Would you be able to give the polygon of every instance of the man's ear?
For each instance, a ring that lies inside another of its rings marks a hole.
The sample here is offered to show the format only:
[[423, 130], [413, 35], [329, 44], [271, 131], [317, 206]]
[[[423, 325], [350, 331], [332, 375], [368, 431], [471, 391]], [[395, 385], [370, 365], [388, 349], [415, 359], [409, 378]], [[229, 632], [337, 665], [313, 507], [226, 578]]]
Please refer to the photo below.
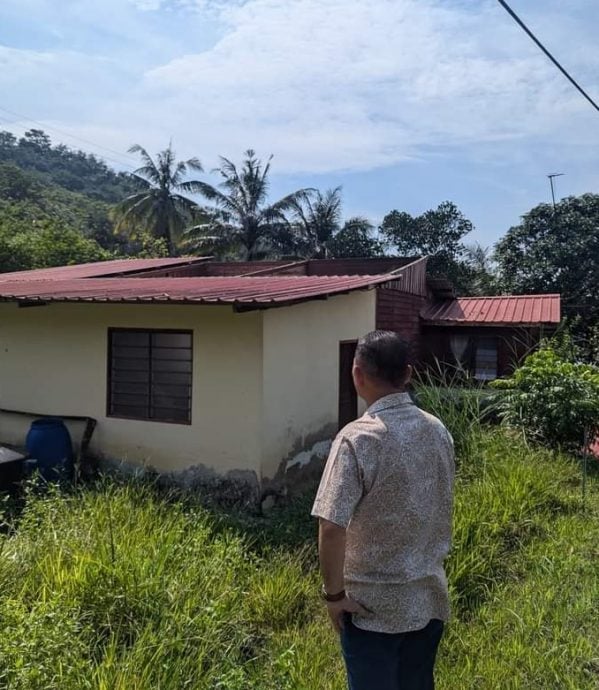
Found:
[[413, 374], [413, 367], [409, 364], [406, 370], [406, 375], [404, 381], [404, 386], [408, 386], [412, 378]]
[[354, 362], [352, 369], [352, 376], [354, 383], [355, 387], [362, 387], [364, 382], [364, 374], [358, 363]]

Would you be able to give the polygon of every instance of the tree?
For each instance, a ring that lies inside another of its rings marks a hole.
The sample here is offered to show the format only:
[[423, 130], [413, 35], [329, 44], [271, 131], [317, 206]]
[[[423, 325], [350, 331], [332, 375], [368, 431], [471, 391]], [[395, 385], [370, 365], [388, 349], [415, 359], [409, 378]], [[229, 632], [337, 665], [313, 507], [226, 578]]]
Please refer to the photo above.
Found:
[[564, 311], [569, 316], [578, 318], [582, 331], [599, 320], [599, 194], [585, 194], [578, 197], [566, 197], [555, 206], [540, 204], [523, 216], [520, 224], [512, 227], [496, 247], [495, 256], [499, 269], [502, 285], [506, 290], [517, 293], [561, 293]]
[[452, 280], [460, 292], [467, 292], [471, 274], [463, 260], [464, 250], [462, 239], [473, 230], [473, 225], [461, 212], [453, 202], [445, 201], [436, 208], [429, 210], [418, 216], [412, 216], [408, 213], [393, 210], [384, 217], [380, 229], [387, 242], [395, 248], [397, 252], [405, 256], [429, 256], [428, 269], [432, 275], [445, 275]]
[[18, 243], [15, 243], [15, 237], [14, 232], [5, 225], [0, 222], [0, 273], [10, 272], [24, 270], [31, 268], [31, 255], [27, 252], [27, 248]]
[[446, 201], [442, 203], [435, 209], [429, 210], [419, 216], [414, 217], [407, 213], [395, 210], [386, 215], [381, 225], [381, 230], [387, 238], [398, 250], [401, 254], [410, 255], [442, 256], [455, 259], [460, 255], [463, 249], [462, 238], [473, 230], [473, 225], [459, 210], [453, 202]]
[[0, 154], [5, 155], [10, 152], [11, 153], [16, 148], [17, 144], [17, 138], [10, 132], [2, 130], [0, 133]]
[[17, 232], [0, 223], [0, 272], [15, 271], [98, 261], [110, 259], [112, 255], [104, 250], [94, 240], [85, 237], [76, 230], [57, 221], [45, 220], [24, 231]]
[[481, 246], [478, 242], [465, 246], [463, 254], [465, 263], [471, 274], [469, 282], [469, 293], [475, 295], [493, 295], [498, 293], [499, 289], [499, 285], [495, 270], [491, 248]]
[[25, 132], [24, 137], [20, 140], [19, 145], [25, 147], [30, 147], [37, 150], [39, 152], [45, 152], [50, 150], [51, 146], [51, 139], [43, 130], [37, 129], [32, 129]]
[[298, 200], [293, 209], [294, 222], [297, 226], [301, 255], [312, 258], [323, 258], [330, 255], [330, 245], [336, 233], [340, 230], [342, 201], [341, 194], [341, 186], [328, 190], [324, 193], [318, 190], [304, 195]]
[[264, 165], [252, 149], [245, 151], [245, 156], [240, 169], [229, 159], [221, 157], [221, 165], [215, 171], [223, 179], [217, 188], [205, 182], [195, 183], [194, 188], [213, 204], [212, 208], [206, 209], [208, 217], [206, 221], [192, 228], [188, 233], [190, 247], [200, 251], [212, 250], [219, 254], [240, 256], [245, 259], [255, 259], [287, 252], [291, 240], [289, 223], [285, 214], [294, 209], [309, 190], [301, 189], [286, 196], [271, 205], [267, 203], [269, 188], [269, 177], [272, 155]]
[[202, 165], [196, 157], [178, 163], [171, 145], [157, 155], [155, 162], [144, 148], [137, 144], [130, 148], [128, 152], [139, 154], [144, 164], [131, 175], [142, 190], [127, 197], [115, 209], [117, 221], [116, 230], [128, 229], [133, 236], [142, 232], [146, 232], [159, 239], [163, 239], [166, 243], [169, 255], [173, 256], [184, 231], [192, 222], [199, 212], [197, 204], [184, 194], [201, 191], [201, 181], [185, 179], [189, 171], [203, 171]]
[[373, 236], [374, 230], [374, 226], [366, 219], [362, 217], [354, 217], [347, 220], [342, 227], [331, 239], [329, 243], [330, 255], [336, 258], [347, 258], [351, 257], [368, 258], [380, 257], [384, 255], [384, 245], [377, 239]]
[[374, 226], [364, 217], [352, 217], [341, 226], [342, 207], [341, 186], [323, 192], [316, 190], [307, 192], [295, 206], [293, 221], [296, 227], [300, 255], [310, 258], [374, 257], [383, 255], [384, 245], [373, 237]]
[[14, 165], [6, 164], [0, 162], [0, 199], [15, 202], [25, 201], [26, 200], [30, 203], [38, 203], [41, 197], [42, 185], [33, 177]]

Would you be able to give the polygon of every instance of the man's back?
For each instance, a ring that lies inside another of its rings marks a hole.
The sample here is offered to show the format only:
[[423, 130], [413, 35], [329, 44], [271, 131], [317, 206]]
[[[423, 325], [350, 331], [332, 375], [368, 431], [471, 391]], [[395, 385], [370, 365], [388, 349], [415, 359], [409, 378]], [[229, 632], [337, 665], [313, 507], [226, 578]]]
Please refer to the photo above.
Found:
[[381, 398], [368, 409], [365, 415], [342, 430], [334, 443], [313, 509], [313, 514], [346, 528], [345, 582], [348, 595], [373, 613], [367, 616], [354, 615], [354, 624], [365, 630], [394, 633], [420, 629], [432, 619], [446, 620], [449, 614], [448, 592], [443, 563], [450, 547], [454, 461], [452, 439], [442, 423], [416, 407], [407, 393], [398, 393]]

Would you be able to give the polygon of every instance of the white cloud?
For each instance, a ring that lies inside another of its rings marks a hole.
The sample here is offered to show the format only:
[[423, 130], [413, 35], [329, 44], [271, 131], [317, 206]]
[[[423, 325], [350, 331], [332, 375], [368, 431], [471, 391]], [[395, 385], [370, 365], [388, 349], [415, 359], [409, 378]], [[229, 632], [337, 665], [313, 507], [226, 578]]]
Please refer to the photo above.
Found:
[[[592, 111], [493, 1], [451, 2], [436, 0], [129, 0], [129, 7], [144, 11], [195, 10], [197, 41], [188, 30], [173, 59], [158, 67], [148, 65], [142, 74], [132, 54], [125, 89], [116, 84], [124, 78], [116, 66], [63, 58], [59, 65], [64, 84], [86, 89], [87, 119], [65, 115], [63, 129], [95, 135], [106, 146], [138, 141], [157, 151], [173, 136], [181, 155], [197, 154], [211, 164], [219, 153], [236, 158], [250, 145], [262, 154], [275, 153], [277, 171], [321, 172], [346, 169], [367, 169], [391, 164], [439, 149], [490, 146], [501, 155], [502, 146], [511, 142], [551, 139], [559, 132], [560, 141], [599, 143], [597, 134], [589, 133]], [[568, 22], [561, 24], [545, 2], [537, 17], [570, 66], [590, 89], [595, 85], [599, 57], [566, 38], [583, 26], [573, 10]], [[0, 51], [0, 66], [13, 65], [13, 80], [27, 74], [32, 84], [50, 81], [56, 55], [41, 53], [18, 54]], [[217, 13], [222, 37], [206, 50], [202, 34], [202, 17], [213, 19]], [[135, 34], [135, 18], [126, 14], [133, 47], [143, 41], [143, 28]], [[102, 24], [107, 25], [114, 0], [102, 8]], [[583, 6], [589, 0], [573, 0], [572, 6]], [[171, 44], [173, 35], [162, 37]]]
[[163, 4], [162, 0], [129, 0], [136, 8], [145, 11], [154, 11], [159, 9]]
[[96, 56], [74, 51], [36, 51], [11, 48], [0, 45], [0, 91], [8, 96], [1, 105], [7, 106], [22, 101], [29, 101], [25, 107], [32, 117], [42, 119], [53, 112], [60, 113], [68, 112], [71, 117], [84, 115], [88, 107], [82, 95], [85, 89], [93, 85], [95, 95], [112, 89], [116, 76], [117, 83], [122, 74], [119, 63], [100, 56]]
[[127, 0], [136, 8], [143, 11], [156, 11], [161, 9], [174, 10], [184, 10], [202, 13], [208, 11], [224, 12], [228, 10], [233, 6], [243, 5], [248, 0]]
[[275, 151], [278, 169], [321, 171], [345, 168], [371, 168], [419, 154], [423, 147], [463, 145], [549, 135], [572, 117], [585, 117], [586, 106], [541, 55], [520, 36], [493, 4], [478, 3], [477, 12], [429, 0], [372, 0], [368, 3], [343, 0], [256, 0], [222, 9], [221, 17], [229, 29], [212, 50], [196, 54], [192, 52], [146, 74], [142, 90], [146, 97], [161, 102], [166, 124], [205, 151], [235, 153], [250, 145], [264, 152]]
[[40, 68], [43, 68], [56, 62], [56, 55], [50, 52], [32, 51], [26, 51], [12, 48], [0, 45], [0, 75], [5, 79], [9, 77], [15, 77], [21, 80], [24, 75], [30, 74]]

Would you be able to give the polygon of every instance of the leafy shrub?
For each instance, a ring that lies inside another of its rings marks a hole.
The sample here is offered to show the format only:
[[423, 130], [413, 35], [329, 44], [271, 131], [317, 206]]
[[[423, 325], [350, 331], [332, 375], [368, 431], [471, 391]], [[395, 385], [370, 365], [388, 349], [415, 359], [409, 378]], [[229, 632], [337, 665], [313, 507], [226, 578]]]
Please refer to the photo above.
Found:
[[62, 265], [102, 261], [112, 258], [109, 252], [103, 249], [95, 240], [85, 237], [77, 230], [71, 227], [66, 227], [56, 222], [50, 221], [42, 221], [35, 229], [27, 233], [20, 233], [14, 236], [12, 243], [14, 250], [27, 254], [30, 258], [31, 268], [42, 268]]
[[503, 416], [508, 423], [523, 429], [527, 437], [552, 447], [559, 447], [576, 452], [582, 449], [585, 441], [599, 434], [599, 367], [578, 362], [565, 361], [552, 347], [548, 346], [527, 357], [523, 366], [516, 370], [510, 378], [493, 382], [493, 387], [505, 390], [506, 394], [499, 402]]

